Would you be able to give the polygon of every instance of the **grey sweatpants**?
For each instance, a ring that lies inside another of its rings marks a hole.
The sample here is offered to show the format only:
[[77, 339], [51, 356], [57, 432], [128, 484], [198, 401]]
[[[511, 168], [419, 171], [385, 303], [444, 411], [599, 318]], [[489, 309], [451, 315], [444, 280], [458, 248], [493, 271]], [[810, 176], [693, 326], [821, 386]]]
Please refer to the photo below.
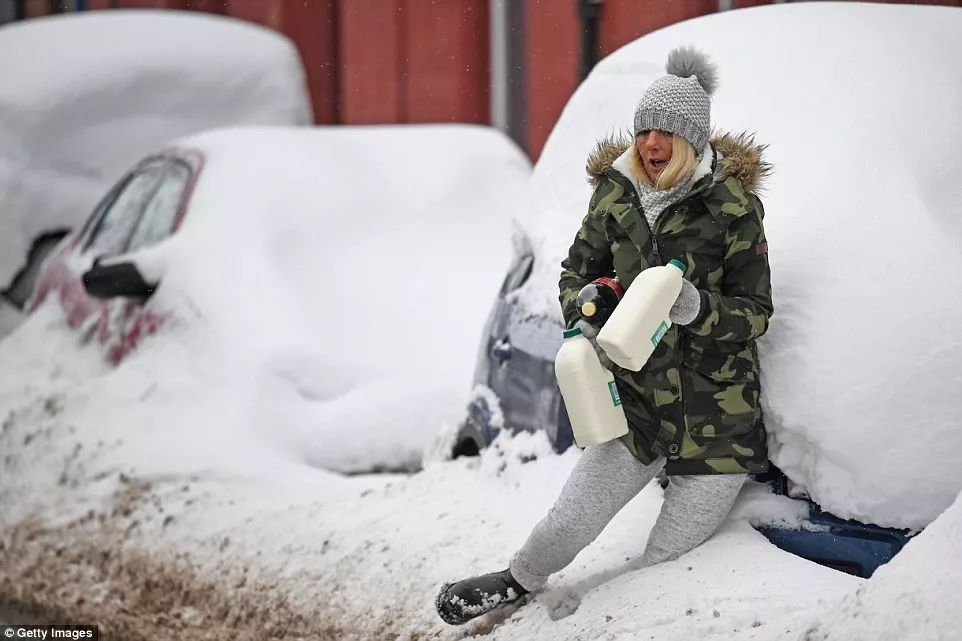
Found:
[[[647, 466], [638, 461], [619, 440], [587, 447], [567, 480], [556, 502], [544, 519], [537, 524], [522, 547], [513, 557], [510, 564], [511, 574], [522, 586], [531, 591], [541, 588], [549, 576], [567, 566], [583, 548], [596, 538], [616, 514], [653, 479], [666, 463], [662, 458]], [[707, 540], [725, 519], [747, 475], [718, 475], [672, 476], [665, 493], [663, 506], [649, 537], [641, 565], [646, 566], [677, 558]]]

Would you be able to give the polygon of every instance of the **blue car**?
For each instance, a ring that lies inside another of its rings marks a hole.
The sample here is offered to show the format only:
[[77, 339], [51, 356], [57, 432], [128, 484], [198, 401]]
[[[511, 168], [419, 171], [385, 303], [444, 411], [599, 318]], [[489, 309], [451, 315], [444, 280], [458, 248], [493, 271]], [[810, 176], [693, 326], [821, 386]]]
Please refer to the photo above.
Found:
[[[544, 431], [556, 452], [561, 453], [574, 444], [570, 422], [554, 373], [554, 358], [562, 342], [562, 326], [554, 320], [530, 314], [510, 295], [527, 281], [534, 267], [535, 255], [521, 252], [509, 268], [485, 327], [475, 373], [475, 391], [459, 429], [453, 452], [454, 457], [477, 455], [495, 439], [502, 429], [514, 431]], [[909, 532], [841, 519], [823, 511], [811, 500], [808, 504], [808, 524], [805, 528], [759, 527], [759, 531], [779, 548], [828, 567], [866, 578], [895, 555], [909, 539]], [[755, 481], [770, 483], [774, 493], [788, 496], [788, 478], [773, 465], [768, 473], [755, 476]]]

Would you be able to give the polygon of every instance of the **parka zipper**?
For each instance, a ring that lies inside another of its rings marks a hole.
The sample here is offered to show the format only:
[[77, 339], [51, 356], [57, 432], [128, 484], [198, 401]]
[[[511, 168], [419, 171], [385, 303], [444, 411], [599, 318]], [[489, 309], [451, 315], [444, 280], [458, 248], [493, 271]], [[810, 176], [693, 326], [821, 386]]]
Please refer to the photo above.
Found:
[[689, 192], [681, 201], [667, 207], [656, 217], [654, 228], [648, 223], [648, 219], [644, 214], [637, 188], [631, 183], [631, 196], [635, 203], [649, 231], [649, 236], [651, 237], [656, 257], [660, 265], [664, 264], [657, 242], [657, 233], [665, 219], [667, 218], [666, 214], [669, 210], [676, 209], [682, 204], [706, 191], [714, 185], [714, 172], [717, 162], [717, 154], [714, 146], [710, 146], [713, 155], [712, 160], [712, 173], [708, 174], [711, 178], [702, 186]]
[[[654, 228], [649, 223], [641, 203], [637, 189], [629, 180], [630, 196], [637, 208], [649, 232], [654, 252], [659, 265], [664, 264], [657, 241], [657, 232], [666, 218], [666, 212], [672, 209], [676, 209], [682, 204], [708, 190], [715, 184], [714, 173], [717, 161], [717, 151], [711, 146], [713, 157], [711, 179], [698, 189], [691, 192], [680, 202], [667, 207], [660, 213], [655, 222]], [[679, 329], [677, 331], [678, 341], [677, 345], [679, 354], [678, 363], [681, 417], [679, 425], [684, 431], [676, 435], [675, 439], [669, 444], [667, 448], [675, 447], [674, 453], [670, 453], [671, 458], [678, 458], [685, 433], [691, 434], [688, 418], [687, 401], [689, 395], [686, 383], [684, 360], [686, 343], [686, 335]]]
[[[678, 363], [681, 416], [678, 425], [685, 432], [679, 432], [673, 440], [667, 445], [666, 449], [670, 458], [678, 458], [684, 438], [684, 433], [690, 433], [686, 408], [688, 397], [683, 370], [683, 363], [685, 342], [685, 335], [677, 329], [679, 358]], [[670, 206], [661, 212], [655, 222], [654, 229], [649, 223], [643, 209], [637, 190], [631, 184], [630, 197], [637, 208], [645, 225], [649, 232], [654, 252], [659, 265], [664, 263], [657, 241], [657, 230], [660, 230], [669, 210], [675, 209], [693, 196], [699, 194], [711, 184], [688, 195], [681, 202]], [[670, 449], [674, 447], [674, 453]]]
[[[649, 237], [651, 238], [653, 249], [659, 265], [663, 264], [663, 260], [658, 246], [657, 237], [654, 230], [647, 220], [636, 188], [629, 182], [631, 198], [638, 210], [645, 225], [649, 232]], [[665, 212], [663, 211], [659, 216], [659, 220], [656, 220], [656, 225], [663, 216]]]

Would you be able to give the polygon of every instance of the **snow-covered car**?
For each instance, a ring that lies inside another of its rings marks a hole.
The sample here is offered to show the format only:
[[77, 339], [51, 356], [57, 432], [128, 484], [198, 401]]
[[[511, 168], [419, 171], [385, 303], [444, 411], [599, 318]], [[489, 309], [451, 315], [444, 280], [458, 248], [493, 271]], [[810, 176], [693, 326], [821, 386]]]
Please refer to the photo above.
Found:
[[80, 224], [113, 181], [140, 158], [173, 139], [214, 127], [240, 125], [309, 125], [313, 119], [302, 64], [293, 42], [277, 32], [235, 19], [199, 13], [141, 10], [118, 10], [38, 18], [0, 27], [0, 59], [17, 62], [5, 66], [0, 101], [0, 220], [4, 231], [0, 239], [0, 337], [12, 325], [32, 291], [41, 262], [66, 233]]
[[[271, 395], [269, 414], [305, 405], [308, 416], [271, 419], [312, 464], [343, 471], [415, 468], [442, 423], [455, 424], [470, 379], [475, 337], [481, 329], [486, 302], [476, 294], [496, 286], [497, 267], [508, 263], [511, 210], [530, 178], [530, 164], [514, 143], [494, 129], [476, 126], [426, 125], [385, 127], [249, 128], [218, 130], [188, 137], [140, 162], [107, 193], [82, 227], [69, 235], [46, 262], [29, 309], [54, 305], [84, 343], [99, 344], [109, 362], [124, 364], [134, 350], [142, 359], [171, 341], [198, 340], [203, 346], [191, 351], [217, 369], [227, 359], [245, 363], [227, 367], [281, 386], [284, 402]], [[428, 355], [433, 359], [427, 374], [412, 378], [410, 365]], [[141, 349], [146, 335], [164, 335]], [[367, 394], [380, 400], [376, 407], [364, 401]]]
[[[962, 162], [954, 147], [962, 132], [957, 113], [962, 97], [959, 83], [942, 80], [962, 75], [959, 39], [962, 11], [939, 7], [840, 5], [782, 5], [721, 13], [681, 23], [640, 38], [601, 62], [571, 98], [536, 164], [528, 196], [520, 210], [515, 255], [483, 334], [472, 399], [454, 445], [454, 454], [471, 454], [488, 445], [500, 430], [544, 430], [558, 451], [572, 444], [570, 427], [552, 367], [563, 336], [558, 296], [560, 265], [587, 209], [591, 191], [585, 180], [584, 161], [600, 137], [628, 128], [639, 93], [664, 71], [662, 64], [672, 46], [697, 42], [719, 64], [720, 88], [713, 99], [713, 123], [718, 129], [755, 132], [774, 169], [764, 200], [776, 310], [768, 333], [758, 342], [762, 366], [762, 398], [772, 460], [788, 477], [770, 479], [793, 496], [808, 497], [827, 512], [822, 531], [856, 537], [862, 525], [843, 518], [880, 525], [864, 538], [877, 536], [897, 551], [907, 529], [921, 529], [950, 504], [962, 485], [962, 446], [958, 368], [962, 347], [957, 325], [962, 309], [959, 297], [948, 295], [962, 266], [959, 175]], [[837, 566], [844, 567], [848, 552], [835, 550]], [[894, 134], [911, 130], [908, 140]]]

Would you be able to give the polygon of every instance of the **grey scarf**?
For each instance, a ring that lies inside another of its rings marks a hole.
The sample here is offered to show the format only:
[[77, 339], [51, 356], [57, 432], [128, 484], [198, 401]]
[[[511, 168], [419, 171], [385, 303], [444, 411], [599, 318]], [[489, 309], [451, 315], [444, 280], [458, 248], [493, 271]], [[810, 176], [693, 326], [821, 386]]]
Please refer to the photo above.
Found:
[[681, 181], [673, 186], [663, 190], [659, 190], [638, 181], [635, 182], [643, 210], [644, 215], [653, 230], [655, 222], [660, 214], [668, 207], [682, 200], [689, 195], [693, 185], [699, 177], [698, 166], [702, 160], [703, 154], [697, 156], [696, 170], [685, 180]]

